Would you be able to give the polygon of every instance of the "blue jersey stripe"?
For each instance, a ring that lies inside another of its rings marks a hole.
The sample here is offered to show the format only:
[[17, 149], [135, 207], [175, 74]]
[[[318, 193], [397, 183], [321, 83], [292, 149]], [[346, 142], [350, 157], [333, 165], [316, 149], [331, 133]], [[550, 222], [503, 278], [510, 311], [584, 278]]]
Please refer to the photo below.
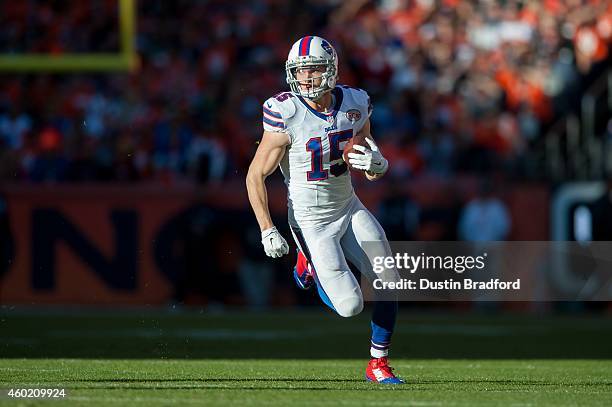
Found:
[[279, 122], [273, 121], [265, 117], [263, 118], [263, 122], [274, 127], [283, 128], [285, 127], [283, 123], [281, 122]]
[[275, 112], [265, 107], [263, 107], [263, 111], [271, 116], [275, 117], [279, 119], [282, 119], [281, 113]]

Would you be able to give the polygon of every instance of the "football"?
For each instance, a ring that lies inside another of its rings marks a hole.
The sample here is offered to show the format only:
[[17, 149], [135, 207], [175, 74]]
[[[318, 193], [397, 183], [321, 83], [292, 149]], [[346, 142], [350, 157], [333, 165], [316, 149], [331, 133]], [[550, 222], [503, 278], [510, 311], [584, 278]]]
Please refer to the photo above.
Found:
[[363, 170], [357, 169], [352, 167], [349, 161], [348, 153], [353, 152], [359, 154], [363, 154], [357, 150], [352, 147], [355, 145], [360, 145], [368, 148], [368, 144], [365, 140], [365, 136], [357, 134], [351, 138], [345, 145], [343, 151], [343, 160], [348, 166], [350, 170], [355, 171], [363, 172]]

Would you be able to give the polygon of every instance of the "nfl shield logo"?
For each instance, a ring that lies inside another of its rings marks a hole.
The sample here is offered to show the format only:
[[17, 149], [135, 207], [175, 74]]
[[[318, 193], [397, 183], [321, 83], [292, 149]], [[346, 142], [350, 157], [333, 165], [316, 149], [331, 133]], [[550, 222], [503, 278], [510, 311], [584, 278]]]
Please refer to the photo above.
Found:
[[334, 117], [333, 115], [329, 115], [327, 118], [327, 120], [329, 123], [333, 123], [334, 121]]

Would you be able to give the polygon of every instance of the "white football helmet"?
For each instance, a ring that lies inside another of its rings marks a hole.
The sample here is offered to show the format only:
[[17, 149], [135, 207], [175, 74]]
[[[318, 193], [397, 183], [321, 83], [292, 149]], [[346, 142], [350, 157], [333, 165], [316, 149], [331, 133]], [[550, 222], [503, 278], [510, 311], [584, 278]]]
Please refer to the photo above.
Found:
[[[293, 92], [303, 97], [313, 100], [317, 100], [326, 93], [334, 89], [338, 79], [338, 60], [336, 52], [329, 42], [322, 38], [317, 36], [306, 36], [294, 43], [289, 53], [286, 63], [286, 80]], [[323, 64], [326, 68], [325, 72], [321, 75], [322, 80], [319, 86], [315, 88], [314, 83], [320, 77], [314, 77], [309, 79], [312, 85], [309, 90], [302, 90], [296, 75], [296, 69], [304, 67], [319, 66]]]

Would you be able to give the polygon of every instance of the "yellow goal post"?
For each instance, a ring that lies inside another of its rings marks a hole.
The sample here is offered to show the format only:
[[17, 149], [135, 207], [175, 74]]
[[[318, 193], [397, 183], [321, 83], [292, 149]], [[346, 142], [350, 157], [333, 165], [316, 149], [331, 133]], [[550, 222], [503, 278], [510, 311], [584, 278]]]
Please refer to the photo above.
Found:
[[70, 53], [57, 55], [28, 53], [24, 54], [0, 54], [0, 72], [16, 72], [20, 73], [35, 72], [67, 72], [90, 71], [94, 72], [115, 71], [135, 71], [139, 65], [135, 46], [136, 14], [136, 0], [118, 0], [119, 6], [119, 35], [120, 41], [118, 53]]

